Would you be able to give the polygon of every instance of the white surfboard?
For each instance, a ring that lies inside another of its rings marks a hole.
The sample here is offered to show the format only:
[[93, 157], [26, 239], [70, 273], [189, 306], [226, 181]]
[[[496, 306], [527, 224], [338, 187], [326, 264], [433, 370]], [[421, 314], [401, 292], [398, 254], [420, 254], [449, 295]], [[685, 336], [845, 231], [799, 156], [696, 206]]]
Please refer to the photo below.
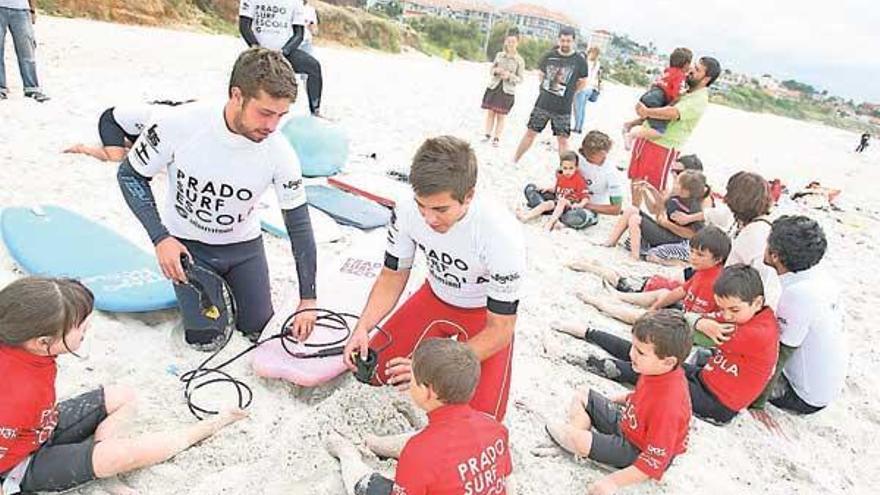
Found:
[[[284, 238], [288, 238], [287, 232], [282, 213], [278, 204], [274, 191], [267, 191], [259, 201], [258, 206], [262, 229], [274, 236]], [[342, 229], [330, 216], [314, 207], [308, 206], [309, 214], [315, 238], [316, 243], [331, 243], [342, 239], [344, 235]]]

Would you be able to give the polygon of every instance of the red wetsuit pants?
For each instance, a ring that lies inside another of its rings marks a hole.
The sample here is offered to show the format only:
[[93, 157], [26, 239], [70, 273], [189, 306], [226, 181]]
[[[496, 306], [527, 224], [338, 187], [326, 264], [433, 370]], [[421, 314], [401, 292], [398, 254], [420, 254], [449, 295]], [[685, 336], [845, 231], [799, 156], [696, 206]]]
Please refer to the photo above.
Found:
[[[378, 386], [386, 383], [385, 367], [388, 361], [396, 357], [411, 357], [415, 349], [423, 339], [435, 337], [446, 338], [457, 337], [458, 342], [466, 342], [484, 330], [487, 317], [487, 308], [460, 308], [440, 300], [426, 283], [401, 306], [389, 319], [382, 328], [391, 336], [391, 342], [388, 346], [388, 337], [380, 332], [374, 336], [369, 346], [376, 350], [381, 349], [373, 383]], [[501, 422], [505, 416], [510, 386], [512, 358], [512, 343], [481, 362], [481, 376], [470, 405], [475, 409], [489, 414]]]

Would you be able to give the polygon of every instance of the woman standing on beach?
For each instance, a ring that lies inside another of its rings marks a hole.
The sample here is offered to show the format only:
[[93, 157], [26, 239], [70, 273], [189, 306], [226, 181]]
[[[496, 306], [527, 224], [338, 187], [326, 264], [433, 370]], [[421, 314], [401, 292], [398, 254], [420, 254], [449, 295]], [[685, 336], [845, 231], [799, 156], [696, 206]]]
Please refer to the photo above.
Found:
[[582, 90], [575, 95], [574, 121], [572, 132], [580, 134], [583, 130], [587, 102], [596, 102], [600, 92], [600, 76], [601, 64], [599, 59], [600, 51], [598, 47], [594, 46], [588, 49], [586, 53], [588, 68], [587, 84]]
[[497, 54], [491, 69], [491, 79], [484, 94], [481, 108], [487, 110], [484, 141], [491, 139], [494, 146], [498, 146], [504, 128], [505, 118], [514, 104], [516, 87], [523, 79], [525, 68], [524, 59], [517, 52], [519, 34], [516, 29], [510, 29], [507, 34], [504, 41], [504, 49]]

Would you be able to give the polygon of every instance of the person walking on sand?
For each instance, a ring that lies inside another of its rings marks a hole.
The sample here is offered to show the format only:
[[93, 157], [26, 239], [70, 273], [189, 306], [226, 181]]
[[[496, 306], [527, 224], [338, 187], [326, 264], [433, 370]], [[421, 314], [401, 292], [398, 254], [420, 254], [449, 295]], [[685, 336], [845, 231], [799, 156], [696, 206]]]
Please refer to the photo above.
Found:
[[855, 151], [858, 153], [862, 153], [869, 146], [869, 142], [871, 135], [866, 132], [861, 135], [860, 142]]
[[517, 49], [519, 38], [518, 30], [511, 28], [505, 37], [503, 50], [496, 55], [491, 70], [491, 79], [484, 94], [481, 108], [486, 110], [484, 142], [491, 139], [493, 146], [498, 146], [504, 127], [506, 117], [514, 103], [516, 86], [523, 80], [525, 65], [524, 59], [518, 54]]
[[35, 53], [37, 45], [33, 26], [36, 20], [36, 0], [0, 0], [0, 100], [8, 99], [8, 89], [6, 80], [4, 56], [5, 48], [5, 37], [7, 29], [10, 31], [17, 58], [25, 96], [41, 103], [50, 99], [40, 88], [37, 75]]
[[552, 128], [553, 134], [557, 137], [558, 149], [560, 153], [568, 150], [568, 142], [571, 132], [571, 113], [575, 93], [585, 85], [588, 74], [587, 60], [575, 51], [576, 34], [573, 28], [565, 27], [559, 31], [558, 45], [543, 56], [539, 64], [539, 71], [541, 83], [538, 98], [527, 125], [527, 131], [520, 143], [514, 157], [514, 163], [518, 163], [524, 154], [529, 150], [538, 134], [544, 130], [549, 122]]

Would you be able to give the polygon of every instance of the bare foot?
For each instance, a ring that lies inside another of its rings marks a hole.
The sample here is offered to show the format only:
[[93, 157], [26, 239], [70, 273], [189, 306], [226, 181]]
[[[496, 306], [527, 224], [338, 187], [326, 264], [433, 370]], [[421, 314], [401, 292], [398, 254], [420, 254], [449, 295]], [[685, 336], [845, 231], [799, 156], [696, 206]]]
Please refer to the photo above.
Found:
[[594, 267], [596, 266], [596, 262], [590, 259], [582, 259], [569, 263], [565, 265], [570, 270], [578, 272], [591, 272]]
[[529, 220], [526, 215], [526, 213], [523, 209], [519, 208], [517, 208], [515, 212], [516, 218], [522, 222], [525, 222]]
[[584, 450], [583, 441], [579, 436], [584, 436], [586, 432], [576, 429], [565, 423], [559, 422], [549, 422], [545, 425], [545, 429], [552, 440], [558, 444], [563, 449], [573, 454], [580, 456], [586, 456], [588, 453], [588, 449]]
[[591, 306], [596, 306], [600, 303], [600, 298], [594, 296], [584, 292], [577, 292], [576, 297], [586, 304], [593, 305]]
[[81, 142], [71, 146], [63, 150], [63, 153], [81, 153], [84, 146]]
[[569, 324], [555, 323], [551, 325], [551, 329], [555, 331], [560, 333], [569, 335], [578, 338], [585, 338], [586, 330], [585, 326], [581, 325]]

